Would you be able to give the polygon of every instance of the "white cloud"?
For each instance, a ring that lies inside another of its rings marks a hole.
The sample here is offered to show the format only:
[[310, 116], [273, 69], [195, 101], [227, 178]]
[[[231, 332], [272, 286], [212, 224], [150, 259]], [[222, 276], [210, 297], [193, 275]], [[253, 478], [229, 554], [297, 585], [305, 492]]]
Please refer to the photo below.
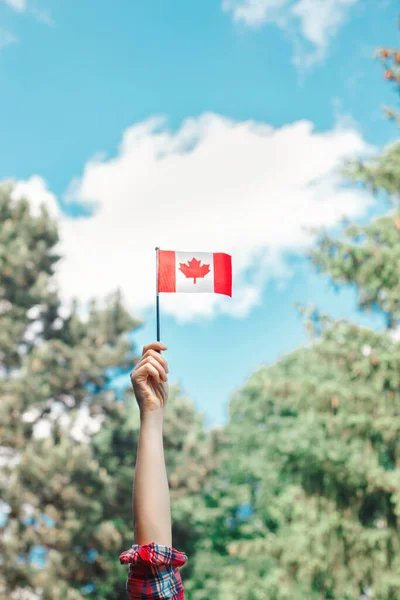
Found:
[[51, 27], [55, 27], [55, 22], [53, 18], [47, 10], [41, 9], [32, 9], [32, 13], [37, 20], [42, 23]]
[[5, 47], [10, 45], [16, 42], [18, 40], [17, 39], [13, 34], [6, 30], [0, 27], [0, 50]]
[[21, 12], [25, 10], [26, 10], [26, 0], [0, 0], [2, 2], [8, 5], [15, 10]]
[[[17, 12], [22, 13], [30, 13], [36, 20], [49, 26], [54, 26], [55, 24], [53, 19], [47, 10], [45, 9], [33, 7], [28, 7], [27, 0], [0, 0], [0, 4], [2, 3], [7, 5]], [[1, 36], [0, 38], [0, 49], [1, 47]]]
[[257, 26], [269, 22], [275, 22], [283, 16], [282, 10], [286, 9], [290, 0], [223, 0], [222, 6], [224, 11], [229, 12], [231, 11], [235, 20], [239, 22], [243, 22], [250, 26]]
[[324, 59], [329, 43], [345, 20], [350, 7], [359, 0], [223, 0], [222, 6], [225, 11], [232, 12], [235, 21], [242, 22], [249, 26], [259, 26], [266, 23], [273, 23], [292, 34], [295, 44], [295, 55], [294, 62], [299, 66], [307, 67]]
[[165, 249], [203, 251], [223, 251], [232, 253], [234, 269], [234, 299], [211, 295], [162, 295], [162, 309], [182, 320], [221, 312], [244, 317], [259, 301], [267, 278], [291, 276], [285, 257], [288, 252], [303, 252], [314, 241], [314, 235], [304, 228], [336, 225], [344, 215], [351, 218], [364, 214], [370, 197], [358, 190], [340, 188], [336, 169], [344, 157], [367, 150], [358, 132], [349, 125], [340, 124], [332, 131], [316, 133], [311, 123], [302, 121], [278, 129], [256, 122], [237, 122], [209, 113], [196, 119], [188, 119], [176, 133], [168, 132], [163, 121], [151, 119], [125, 131], [118, 154], [113, 159], [97, 158], [87, 162], [80, 181], [75, 182], [70, 192], [79, 201], [96, 205], [93, 216], [71, 219], [59, 214], [56, 201], [43, 180], [37, 177], [18, 184], [14, 194], [31, 196], [35, 212], [40, 199], [44, 200], [54, 215], [58, 212], [64, 258], [59, 270], [59, 280], [64, 297], [76, 296], [85, 301], [92, 297], [102, 297], [111, 290], [121, 286], [126, 300], [136, 312], [154, 305], [155, 283], [155, 245]]
[[318, 47], [323, 47], [327, 39], [335, 34], [337, 30], [344, 20], [346, 10], [358, 0], [301, 0], [292, 6], [292, 13], [300, 19], [301, 25], [301, 29], [303, 36]]
[[15, 184], [12, 196], [14, 200], [23, 197], [29, 198], [31, 214], [37, 217], [40, 213], [42, 204], [45, 205], [49, 213], [53, 218], [57, 218], [60, 212], [57, 201], [53, 193], [48, 190], [46, 182], [40, 177], [36, 175], [25, 181], [19, 181]]

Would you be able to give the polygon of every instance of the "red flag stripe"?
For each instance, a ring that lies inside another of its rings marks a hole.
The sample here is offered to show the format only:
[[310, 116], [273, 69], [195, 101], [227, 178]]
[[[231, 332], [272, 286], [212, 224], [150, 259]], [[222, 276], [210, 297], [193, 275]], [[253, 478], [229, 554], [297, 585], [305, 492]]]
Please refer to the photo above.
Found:
[[[223, 253], [213, 253], [214, 281], [214, 293], [222, 294], [232, 297], [232, 259], [230, 255]], [[176, 252], [159, 250], [158, 275], [158, 291], [161, 293], [176, 293]]]
[[214, 292], [219, 294], [223, 294], [232, 297], [232, 260], [230, 255], [223, 253], [213, 253], [214, 269]]
[[158, 292], [164, 292], [171, 293], [176, 292], [176, 262], [175, 251], [165, 251], [159, 250], [158, 284]]

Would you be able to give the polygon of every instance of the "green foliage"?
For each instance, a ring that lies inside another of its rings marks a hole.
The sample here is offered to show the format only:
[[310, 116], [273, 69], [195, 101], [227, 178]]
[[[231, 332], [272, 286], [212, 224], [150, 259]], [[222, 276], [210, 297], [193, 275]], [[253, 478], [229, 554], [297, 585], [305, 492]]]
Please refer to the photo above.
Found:
[[[260, 368], [232, 398], [229, 423], [224, 431], [225, 439], [219, 454], [219, 467], [203, 491], [213, 525], [208, 538], [201, 540], [197, 547], [194, 571], [186, 586], [190, 600], [227, 600], [233, 598], [248, 600], [398, 600], [400, 592], [400, 345], [392, 334], [400, 321], [400, 220], [397, 203], [400, 190], [400, 145], [397, 141], [373, 159], [349, 165], [346, 172], [349, 179], [392, 201], [396, 211], [362, 226], [351, 224], [337, 237], [325, 235], [310, 256], [318, 271], [328, 275], [335, 287], [344, 284], [356, 287], [360, 309], [376, 311], [384, 317], [388, 330], [379, 333], [341, 321], [335, 322], [311, 310], [306, 315], [306, 328], [314, 335], [312, 343], [281, 359], [274, 366]], [[384, 50], [379, 53], [385, 64], [387, 79], [399, 85], [400, 52]], [[244, 504], [252, 507], [252, 513], [241, 519], [240, 512]]]
[[398, 268], [400, 261], [400, 218], [390, 215], [375, 220], [364, 226], [352, 225], [346, 228], [341, 238], [334, 238], [326, 234], [322, 239], [318, 248], [311, 253], [312, 261], [321, 273], [328, 273], [335, 284], [354, 284], [357, 290], [359, 307], [363, 309], [378, 311], [384, 315], [389, 328], [393, 328], [398, 324], [400, 317], [400, 272]]
[[[230, 422], [226, 430], [229, 442], [221, 456], [221, 465], [212, 493], [217, 496], [220, 515], [233, 520], [218, 535], [219, 542], [224, 541], [225, 551], [219, 552], [218, 560], [204, 549], [195, 567], [197, 585], [188, 597], [195, 600], [211, 597], [213, 585], [219, 590], [214, 597], [224, 600], [233, 597], [275, 600], [311, 598], [358, 599], [363, 589], [371, 588], [371, 599], [392, 600], [400, 594], [400, 538], [399, 534], [400, 498], [400, 346], [386, 334], [377, 333], [343, 322], [326, 322], [320, 338], [309, 347], [302, 348], [270, 367], [265, 367], [256, 372], [231, 401]], [[255, 513], [244, 522], [237, 518], [239, 506], [249, 502]]]
[[[105, 516], [104, 508], [112, 499], [111, 477], [94, 456], [88, 439], [79, 442], [74, 432], [84, 410], [100, 419], [113, 414], [118, 409], [112, 394], [100, 391], [106, 381], [104, 373], [107, 367], [121, 365], [128, 367], [136, 362], [124, 334], [139, 324], [124, 310], [118, 293], [109, 298], [104, 309], [99, 311], [93, 304], [87, 320], [81, 320], [76, 307], [65, 317], [52, 278], [58, 257], [54, 249], [58, 239], [56, 226], [43, 208], [38, 216], [33, 216], [26, 201], [13, 201], [11, 186], [0, 186], [0, 369], [0, 394], [2, 401], [0, 420], [2, 474], [0, 480], [0, 495], [9, 512], [6, 524], [1, 530], [2, 571], [0, 577], [0, 591], [7, 599], [18, 589], [35, 590], [41, 599], [82, 598], [81, 588], [85, 585], [114, 571], [115, 561], [105, 560], [104, 553], [121, 550], [122, 537], [111, 519]], [[48, 553], [45, 565], [40, 569], [30, 560], [36, 547], [44, 548]], [[98, 552], [96, 560], [88, 561], [88, 551]], [[38, 426], [46, 428], [44, 437], [39, 435]]]
[[[7, 521], [0, 531], [2, 562], [0, 593], [9, 599], [17, 590], [31, 591], [44, 600], [92, 598], [125, 598], [127, 568], [119, 565], [118, 554], [133, 543], [132, 510], [132, 485], [139, 428], [139, 416], [135, 400], [129, 392], [124, 403], [116, 402], [113, 394], [104, 390], [106, 368], [117, 366], [127, 370], [137, 361], [124, 334], [139, 324], [125, 311], [119, 293], [110, 297], [102, 310], [93, 301], [86, 319], [82, 318], [76, 305], [65, 315], [52, 279], [58, 258], [54, 250], [58, 240], [56, 227], [44, 209], [37, 216], [31, 215], [27, 201], [13, 202], [11, 186], [0, 186], [0, 316], [0, 392], [2, 400], [0, 419], [2, 470], [0, 481], [2, 508], [8, 507]], [[172, 499], [174, 544], [193, 556], [199, 539], [205, 538], [211, 526], [201, 491], [216, 468], [221, 436], [219, 432], [205, 433], [202, 418], [189, 400], [172, 388], [164, 430], [165, 448]], [[98, 434], [77, 435], [77, 427], [85, 414], [102, 424]], [[45, 560], [38, 566], [32, 558], [38, 546], [46, 551]], [[192, 560], [184, 571], [189, 578], [193, 565]], [[94, 591], [84, 587], [93, 582]]]
[[396, 203], [398, 201], [400, 190], [400, 169], [399, 165], [400, 159], [400, 142], [395, 142], [389, 146], [379, 155], [367, 161], [356, 161], [349, 164], [345, 170], [345, 174], [349, 179], [367, 186], [374, 193], [381, 190], [387, 193], [391, 199]]
[[[399, 324], [400, 314], [400, 283], [398, 266], [400, 258], [400, 142], [396, 141], [383, 150], [380, 154], [367, 160], [354, 161], [347, 166], [344, 172], [349, 181], [365, 187], [375, 194], [390, 200], [394, 206], [393, 212], [364, 226], [352, 225], [346, 228], [342, 236], [336, 237], [324, 235], [319, 245], [311, 254], [311, 258], [318, 271], [329, 274], [334, 284], [353, 284], [357, 287], [359, 308], [381, 312], [385, 317], [388, 328], [394, 328]], [[385, 69], [385, 76], [388, 81], [393, 83], [400, 92], [400, 51], [383, 48], [377, 51], [377, 55], [381, 60]], [[387, 109], [388, 117], [398, 121], [398, 115]]]
[[[173, 388], [163, 435], [172, 500], [174, 546], [188, 553], [190, 561], [183, 571], [187, 600], [397, 600], [400, 596], [400, 348], [394, 333], [400, 322], [400, 218], [397, 205], [400, 189], [400, 143], [394, 143], [375, 158], [348, 166], [348, 178], [393, 201], [396, 210], [367, 224], [347, 226], [338, 237], [324, 236], [310, 257], [317, 270], [329, 276], [334, 285], [349, 284], [356, 287], [360, 309], [375, 311], [384, 317], [388, 330], [377, 332], [343, 321], [333, 321], [312, 310], [306, 312], [306, 329], [314, 336], [310, 344], [255, 372], [231, 400], [228, 426], [205, 433], [202, 419], [190, 401]], [[132, 545], [132, 484], [139, 428], [138, 412], [131, 394], [120, 404], [105, 388], [107, 366], [122, 366], [127, 371], [136, 361], [124, 334], [139, 324], [125, 311], [119, 294], [112, 295], [102, 310], [94, 302], [85, 321], [75, 305], [66, 317], [52, 280], [56, 262], [57, 229], [45, 210], [33, 217], [26, 201], [12, 201], [12, 187], [0, 186], [0, 417], [1, 459], [0, 494], [10, 513], [0, 532], [1, 555], [0, 592], [8, 600], [16, 590], [32, 591], [45, 600], [93, 598], [107, 600], [125, 599], [126, 568], [118, 564], [118, 553]], [[384, 62], [386, 78], [398, 87], [400, 52], [383, 49], [378, 54]], [[85, 411], [103, 424], [97, 434], [77, 438], [75, 425]], [[45, 565], [37, 566], [32, 560], [32, 550], [39, 546], [48, 550]], [[84, 586], [93, 582], [97, 588], [84, 592]], [[45, 436], [38, 435], [38, 426], [47, 427]]]

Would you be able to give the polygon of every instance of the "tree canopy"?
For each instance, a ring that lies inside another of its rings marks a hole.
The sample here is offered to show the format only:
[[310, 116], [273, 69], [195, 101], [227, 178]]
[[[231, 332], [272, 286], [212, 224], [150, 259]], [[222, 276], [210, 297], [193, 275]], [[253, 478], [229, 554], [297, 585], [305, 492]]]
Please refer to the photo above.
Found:
[[[335, 321], [311, 309], [302, 311], [311, 341], [271, 365], [258, 368], [231, 398], [228, 425], [206, 432], [202, 416], [178, 388], [172, 388], [164, 436], [172, 504], [174, 546], [190, 555], [183, 576], [188, 600], [362, 600], [397, 600], [400, 596], [400, 269], [400, 142], [395, 142], [375, 157], [346, 166], [346, 178], [393, 203], [388, 213], [369, 222], [347, 224], [338, 235], [324, 234], [309, 256], [316, 269], [336, 287], [351, 285], [356, 289], [359, 309], [381, 314], [386, 327], [379, 332], [342, 320]], [[0, 596], [6, 598], [40, 598], [44, 600], [125, 599], [126, 569], [118, 564], [118, 554], [132, 544], [132, 485], [140, 418], [130, 391], [122, 403], [109, 388], [109, 379], [117, 368], [127, 373], [138, 359], [126, 335], [140, 325], [127, 311], [117, 291], [101, 306], [93, 302], [86, 316], [77, 304], [65, 309], [53, 279], [59, 256], [57, 227], [44, 208], [36, 215], [25, 200], [15, 201], [11, 184], [0, 185], [0, 461], [0, 543], [1, 547]], [[383, 48], [377, 52], [384, 64], [386, 80], [399, 87], [400, 52]], [[399, 119], [392, 109], [387, 116]]]
[[[400, 219], [398, 202], [400, 191], [400, 143], [396, 142], [371, 159], [348, 164], [344, 174], [353, 184], [363, 186], [392, 204], [393, 208], [384, 216], [363, 224], [347, 224], [338, 236], [324, 233], [309, 258], [321, 275], [328, 276], [337, 290], [344, 284], [356, 288], [359, 309], [381, 313], [387, 329], [378, 332], [344, 321], [334, 321], [311, 309], [305, 312], [305, 325], [313, 336], [309, 344], [280, 359], [276, 364], [259, 369], [233, 397], [230, 406], [230, 417], [216, 475], [204, 490], [206, 501], [213, 511], [210, 520], [216, 525], [209, 538], [198, 547], [194, 578], [189, 583], [191, 600], [242, 598], [249, 600], [329, 599], [342, 600], [394, 600], [400, 597], [400, 348], [397, 335], [400, 317]], [[386, 79], [400, 85], [400, 52], [385, 49], [377, 53], [384, 62]]]

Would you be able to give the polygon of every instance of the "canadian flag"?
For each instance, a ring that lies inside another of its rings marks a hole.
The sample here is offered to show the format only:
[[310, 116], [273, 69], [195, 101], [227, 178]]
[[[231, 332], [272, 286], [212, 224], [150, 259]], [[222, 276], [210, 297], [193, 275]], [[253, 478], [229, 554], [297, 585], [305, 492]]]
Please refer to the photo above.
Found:
[[230, 255], [223, 253], [187, 252], [158, 250], [158, 291], [170, 293], [203, 293], [210, 292], [232, 296], [232, 260]]

